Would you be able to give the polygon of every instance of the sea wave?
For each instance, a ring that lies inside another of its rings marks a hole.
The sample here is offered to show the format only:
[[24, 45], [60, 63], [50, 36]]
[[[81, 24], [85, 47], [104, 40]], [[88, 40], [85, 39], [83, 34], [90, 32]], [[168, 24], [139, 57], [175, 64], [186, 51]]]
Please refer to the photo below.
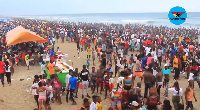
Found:
[[103, 20], [99, 22], [103, 23], [117, 23], [119, 21], [109, 20]]
[[150, 20], [138, 20], [140, 19], [137, 20], [133, 19], [135, 20], [128, 19], [126, 20], [121, 20], [121, 22], [126, 23], [143, 23], [141, 24], [146, 23], [154, 23], [156, 21]]

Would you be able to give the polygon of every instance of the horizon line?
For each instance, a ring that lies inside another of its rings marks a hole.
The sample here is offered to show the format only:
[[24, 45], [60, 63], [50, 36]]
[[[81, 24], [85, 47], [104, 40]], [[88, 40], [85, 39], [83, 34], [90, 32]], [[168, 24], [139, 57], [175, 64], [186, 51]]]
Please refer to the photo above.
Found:
[[[45, 16], [58, 15], [73, 15], [86, 14], [145, 14], [158, 13], [169, 13], [167, 12], [124, 12], [126, 13], [120, 12], [114, 12], [112, 13], [74, 13], [60, 14], [42, 14], [34, 15], [36, 14], [28, 15], [0, 15], [1, 16], [11, 16], [9, 17], [13, 16], [11, 17], [16, 16]], [[200, 12], [186, 12], [189, 13], [200, 13]]]

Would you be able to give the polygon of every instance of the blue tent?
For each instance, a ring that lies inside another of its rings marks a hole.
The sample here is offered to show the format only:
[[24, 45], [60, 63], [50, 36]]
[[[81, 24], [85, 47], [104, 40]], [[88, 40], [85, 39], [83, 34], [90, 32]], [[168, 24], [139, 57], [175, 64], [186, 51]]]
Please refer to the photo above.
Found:
[[11, 21], [11, 19], [9, 18], [1, 18], [0, 21], [5, 22]]

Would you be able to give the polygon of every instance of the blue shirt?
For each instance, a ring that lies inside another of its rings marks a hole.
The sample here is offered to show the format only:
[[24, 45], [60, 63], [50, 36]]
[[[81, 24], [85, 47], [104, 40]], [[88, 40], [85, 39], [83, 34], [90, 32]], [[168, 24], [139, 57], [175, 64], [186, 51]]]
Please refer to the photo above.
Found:
[[177, 49], [179, 48], [175, 47], [175, 51], [179, 50]]
[[70, 89], [76, 89], [76, 84], [78, 80], [76, 77], [70, 77], [69, 81], [70, 83]]
[[73, 37], [73, 33], [71, 33], [70, 35], [71, 39]]
[[163, 53], [165, 53], [165, 48], [163, 48]]
[[113, 72], [112, 68], [110, 68], [109, 72]]
[[185, 43], [184, 39], [181, 43], [184, 45]]
[[130, 60], [133, 60], [133, 56], [130, 56]]
[[162, 72], [164, 74], [170, 74], [171, 70], [172, 69], [165, 69], [167, 70], [163, 69]]
[[147, 58], [143, 57], [145, 58], [142, 58], [142, 65], [140, 65], [144, 68], [146, 66], [147, 62]]
[[171, 58], [173, 58], [175, 54], [175, 50], [173, 48], [171, 51]]
[[90, 62], [87, 62], [87, 66], [89, 67], [90, 66]]
[[55, 53], [53, 51], [49, 51], [50, 57], [52, 57]]

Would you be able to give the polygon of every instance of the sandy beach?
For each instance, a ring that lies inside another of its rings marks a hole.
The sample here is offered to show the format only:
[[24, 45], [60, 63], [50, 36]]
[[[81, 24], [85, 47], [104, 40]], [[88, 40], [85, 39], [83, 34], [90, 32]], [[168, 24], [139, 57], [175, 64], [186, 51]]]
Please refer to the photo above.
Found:
[[[33, 76], [37, 74], [39, 75], [40, 73], [40, 67], [39, 65], [37, 66], [31, 66], [29, 71], [26, 66], [19, 66], [15, 67], [15, 72], [13, 76], [12, 77], [12, 84], [13, 85], [9, 86], [6, 81], [6, 76], [5, 79], [5, 87], [3, 87], [0, 83], [0, 110], [32, 110], [37, 107], [36, 103], [30, 90], [33, 80]], [[80, 58], [77, 57], [76, 44], [74, 43], [69, 43], [67, 42], [63, 43], [59, 43], [62, 41], [59, 41], [59, 42], [55, 44], [55, 48], [59, 46], [61, 51], [68, 54], [68, 58], [66, 60], [70, 66], [72, 62], [74, 63], [74, 67], [77, 67], [81, 72], [82, 68], [82, 65], [86, 64], [86, 52], [80, 52]], [[81, 89], [79, 89], [78, 98], [76, 99], [77, 105], [72, 105], [72, 103], [71, 102], [67, 103], [65, 101], [65, 93], [62, 97], [62, 101], [64, 103], [60, 105], [56, 102], [51, 104], [52, 110], [69, 110], [69, 109], [73, 110], [82, 106], [83, 101], [81, 97]], [[194, 103], [195, 110], [199, 110], [200, 106], [200, 95], [199, 89], [197, 83], [195, 83], [195, 91], [198, 102], [194, 102], [193, 105]], [[110, 105], [110, 99], [104, 99], [104, 91], [102, 95], [98, 94], [96, 95], [100, 95], [102, 99], [102, 102], [103, 110], [107, 110]], [[182, 74], [180, 76], [181, 80], [179, 82], [181, 88], [185, 91], [185, 89], [188, 85], [187, 79], [183, 79], [185, 78], [182, 76], [187, 76]], [[173, 85], [173, 72], [170, 76], [170, 82], [169, 86]], [[100, 62], [98, 62], [96, 57], [95, 65], [97, 71]], [[171, 102], [172, 93], [169, 92], [169, 99]], [[142, 82], [142, 95], [144, 91], [144, 85]], [[136, 77], [135, 84], [141, 79], [137, 78]], [[161, 88], [161, 89], [161, 94], [163, 94], [165, 89]], [[161, 100], [163, 101], [165, 96], [161, 96]], [[28, 77], [32, 78], [30, 79], [32, 80], [27, 80]], [[118, 78], [115, 78], [115, 86], [116, 84], [116, 79]], [[21, 82], [20, 79], [25, 79]], [[92, 64], [90, 67], [90, 72], [91, 70]], [[92, 101], [91, 97], [89, 101]], [[137, 53], [133, 53], [134, 55]], [[67, 60], [71, 60], [72, 61], [69, 61]], [[94, 47], [93, 44], [92, 47]], [[128, 53], [131, 54], [131, 52]], [[92, 94], [89, 95], [92, 96]], [[172, 106], [172, 101], [171, 104]]]

